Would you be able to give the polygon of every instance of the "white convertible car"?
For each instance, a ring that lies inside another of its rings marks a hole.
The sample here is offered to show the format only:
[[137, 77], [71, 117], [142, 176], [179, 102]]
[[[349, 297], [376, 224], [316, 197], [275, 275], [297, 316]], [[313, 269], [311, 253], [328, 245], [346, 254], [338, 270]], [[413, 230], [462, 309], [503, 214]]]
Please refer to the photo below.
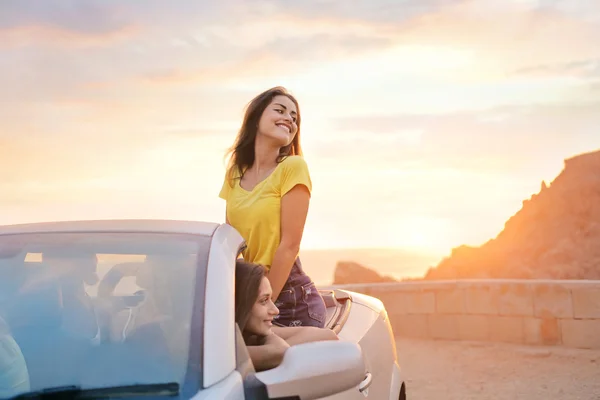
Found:
[[201, 222], [152, 220], [115, 220], [42, 223], [0, 227], [0, 351], [0, 398], [116, 398], [125, 397], [198, 399], [361, 399], [402, 400], [406, 398], [405, 386], [397, 360], [394, 336], [383, 304], [375, 298], [342, 290], [321, 290], [328, 304], [328, 326], [337, 332], [341, 340], [291, 346], [279, 367], [256, 373], [234, 319], [234, 263], [244, 246], [242, 237], [230, 225]]

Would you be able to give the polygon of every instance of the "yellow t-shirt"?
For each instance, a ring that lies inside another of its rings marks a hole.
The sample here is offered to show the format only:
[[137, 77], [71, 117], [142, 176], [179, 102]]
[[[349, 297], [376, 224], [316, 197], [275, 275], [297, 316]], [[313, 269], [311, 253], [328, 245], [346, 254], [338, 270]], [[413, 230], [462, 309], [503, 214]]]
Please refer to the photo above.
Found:
[[280, 225], [281, 221], [281, 198], [294, 187], [299, 184], [306, 186], [311, 193], [312, 185], [307, 164], [302, 156], [289, 156], [282, 161], [269, 176], [255, 186], [252, 191], [245, 190], [240, 185], [239, 174], [235, 175], [233, 181], [226, 177], [221, 190], [218, 196], [226, 200], [226, 214], [229, 222], [241, 235], [245, 239], [247, 247], [243, 253], [243, 258], [247, 261], [270, 267], [281, 237]]

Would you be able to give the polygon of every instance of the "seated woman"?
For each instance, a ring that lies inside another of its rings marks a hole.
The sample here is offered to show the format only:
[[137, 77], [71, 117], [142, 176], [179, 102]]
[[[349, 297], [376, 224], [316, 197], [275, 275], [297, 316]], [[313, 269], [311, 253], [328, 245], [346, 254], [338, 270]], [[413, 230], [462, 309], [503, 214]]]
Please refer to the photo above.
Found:
[[241, 331], [249, 351], [254, 367], [258, 371], [274, 368], [279, 365], [287, 348], [292, 345], [314, 341], [331, 340], [338, 340], [337, 336], [331, 329], [312, 327], [281, 327], [273, 326], [273, 319], [279, 312], [271, 297], [272, 291], [269, 281], [265, 274], [265, 269], [260, 265], [246, 262], [238, 258], [236, 262], [235, 301], [235, 319]]

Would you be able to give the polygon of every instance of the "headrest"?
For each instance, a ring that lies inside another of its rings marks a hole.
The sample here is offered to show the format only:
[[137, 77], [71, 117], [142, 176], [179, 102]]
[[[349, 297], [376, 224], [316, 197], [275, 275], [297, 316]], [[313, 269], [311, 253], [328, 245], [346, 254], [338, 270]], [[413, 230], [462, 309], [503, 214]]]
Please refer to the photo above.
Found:
[[98, 277], [96, 272], [98, 261], [96, 253], [82, 252], [66, 255], [62, 252], [56, 250], [52, 250], [42, 253], [42, 259], [45, 265], [49, 266], [54, 274], [61, 279], [73, 282], [84, 281], [89, 285], [93, 285], [97, 283]]
[[14, 259], [0, 259], [0, 316], [6, 320], [8, 315], [10, 314], [10, 309], [14, 304], [25, 278], [24, 265], [22, 261], [18, 261]]
[[[104, 276], [98, 287], [98, 296], [103, 297], [111, 295], [118, 284], [124, 277], [137, 277], [140, 269], [144, 269], [144, 264], [139, 262], [125, 262], [123, 263], [115, 264]], [[136, 280], [137, 286], [144, 287], [140, 282]]]

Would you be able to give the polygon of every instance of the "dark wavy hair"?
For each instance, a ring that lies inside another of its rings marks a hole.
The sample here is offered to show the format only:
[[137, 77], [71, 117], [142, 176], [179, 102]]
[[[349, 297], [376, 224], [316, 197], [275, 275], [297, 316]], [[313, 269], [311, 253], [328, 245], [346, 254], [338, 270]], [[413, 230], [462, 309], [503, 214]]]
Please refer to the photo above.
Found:
[[266, 270], [262, 265], [248, 262], [241, 259], [237, 259], [235, 273], [235, 321], [238, 325], [245, 339], [248, 340], [250, 335], [246, 334], [246, 326], [251, 314], [252, 309], [257, 300], [261, 283], [266, 274]]
[[[285, 87], [277, 86], [263, 92], [258, 95], [248, 103], [242, 123], [234, 144], [228, 151], [226, 156], [231, 155], [227, 168], [229, 179], [239, 178], [247, 168], [253, 165], [255, 158], [255, 144], [258, 128], [259, 121], [264, 111], [276, 96], [286, 96], [294, 103], [297, 109], [297, 131], [292, 142], [288, 145], [281, 148], [277, 162], [281, 162], [286, 157], [292, 155], [302, 155], [300, 140], [301, 116], [298, 101]], [[235, 175], [239, 172], [239, 176]]]

